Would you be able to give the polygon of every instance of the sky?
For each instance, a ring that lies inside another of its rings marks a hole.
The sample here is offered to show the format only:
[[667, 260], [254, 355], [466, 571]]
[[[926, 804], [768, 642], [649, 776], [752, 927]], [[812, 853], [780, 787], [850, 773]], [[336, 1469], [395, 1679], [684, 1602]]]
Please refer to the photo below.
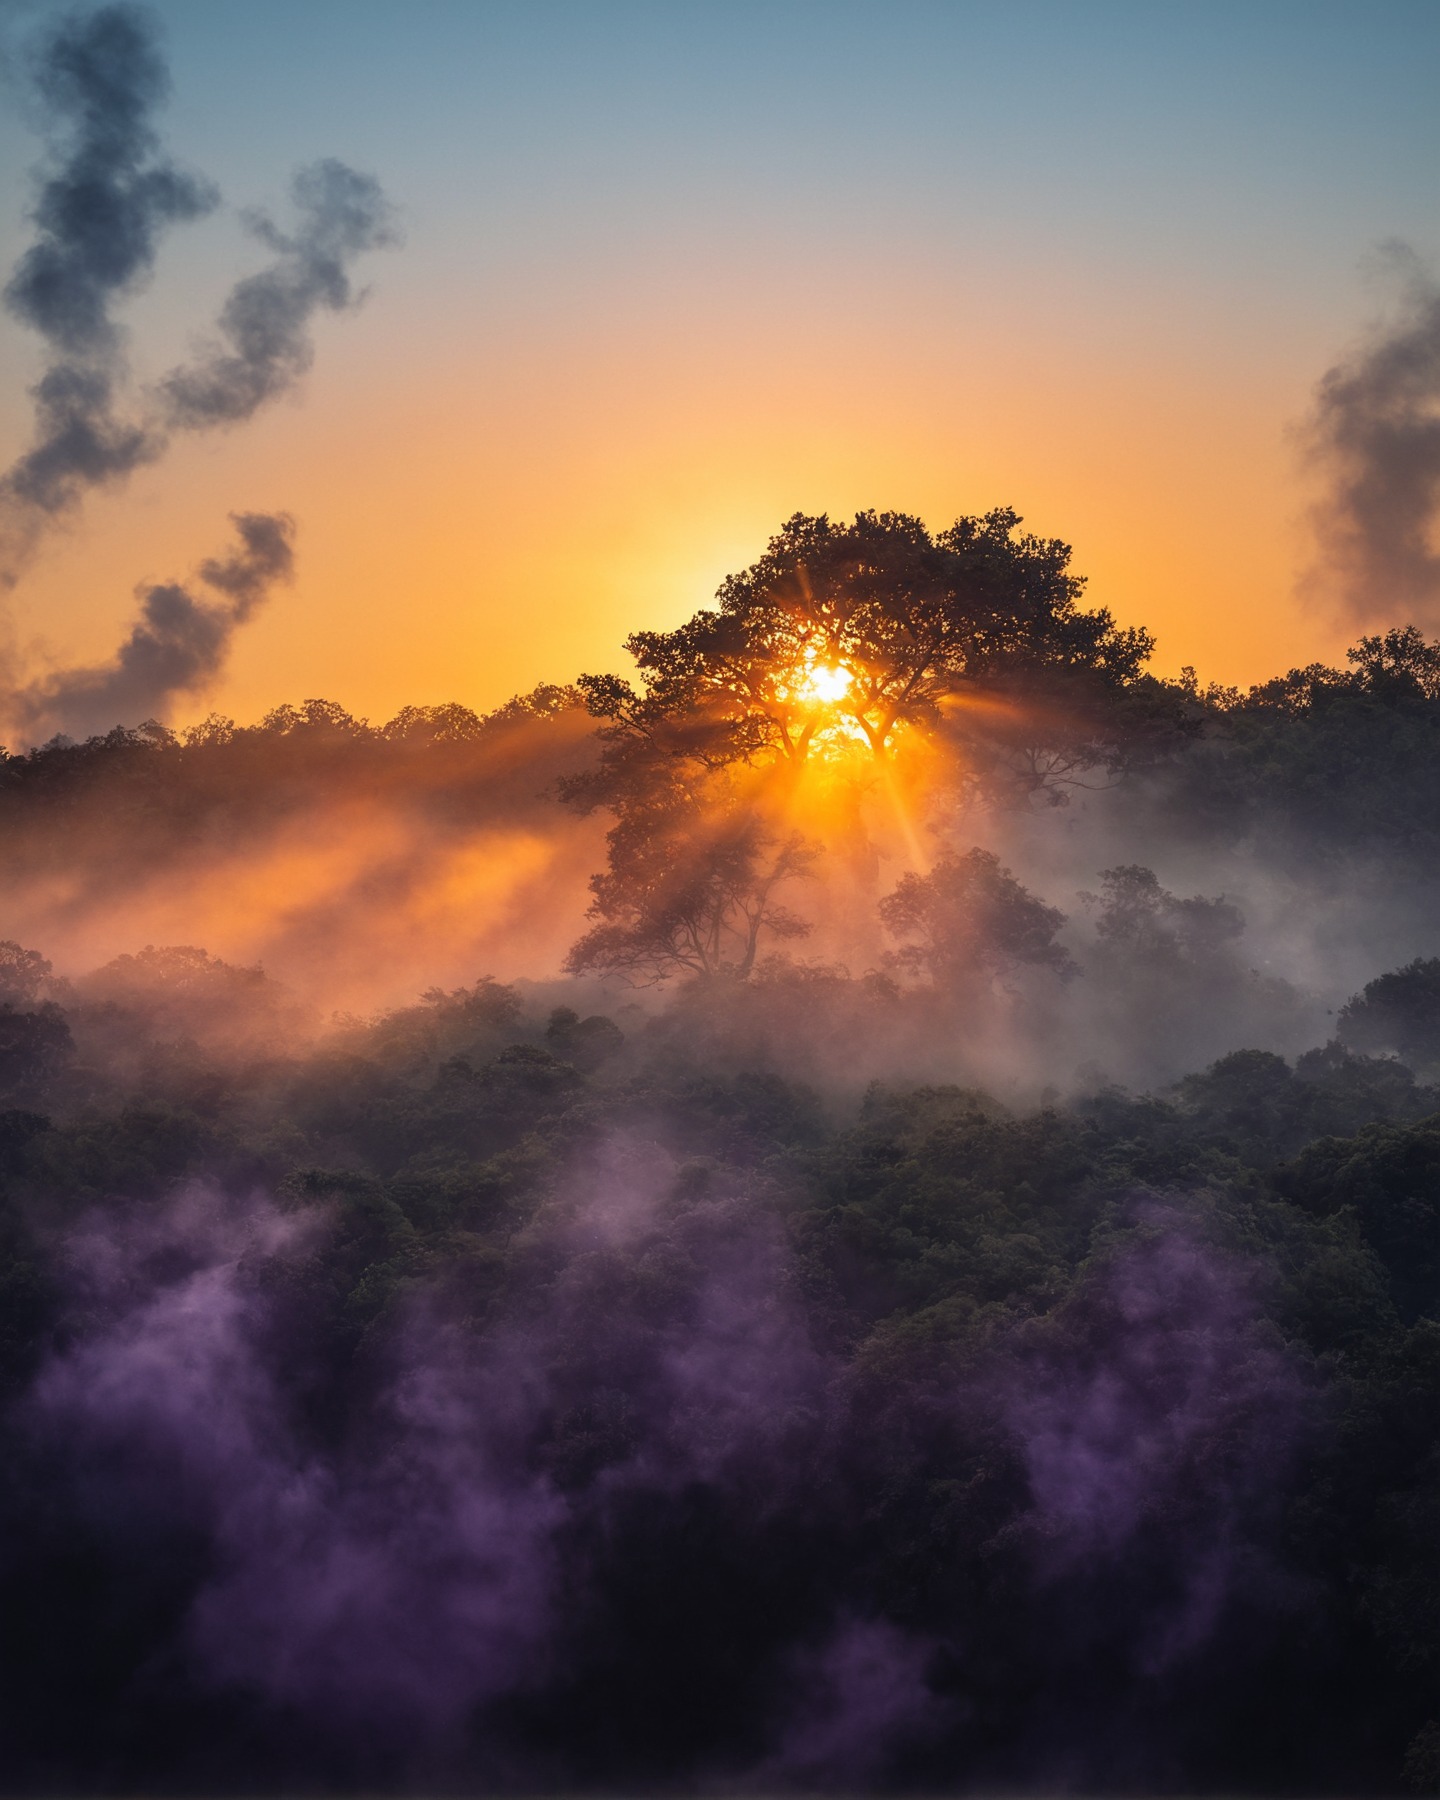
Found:
[[[246, 722], [278, 703], [325, 695], [378, 722], [409, 702], [492, 706], [539, 683], [626, 665], [625, 636], [680, 623], [792, 513], [901, 509], [934, 525], [1007, 503], [1039, 534], [1068, 540], [1093, 602], [1157, 634], [1156, 670], [1244, 684], [1316, 658], [1337, 659], [1355, 634], [1304, 597], [1315, 477], [1301, 451], [1318, 381], [1393, 304], [1381, 246], [1398, 238], [1440, 263], [1440, 6], [1405, 3], [1090, 4], [824, 3], [484, 4], [482, 0], [186, 0], [155, 6], [174, 90], [159, 120], [169, 153], [219, 186], [226, 206], [165, 236], [152, 280], [123, 310], [136, 375], [157, 376], [189, 354], [233, 281], [265, 260], [240, 215], [258, 205], [283, 218], [293, 170], [328, 155], [375, 175], [398, 210], [404, 242], [362, 258], [363, 305], [315, 324], [315, 364], [296, 390], [234, 429], [185, 438], [51, 536], [3, 605], [7, 649], [30, 672], [105, 658], [129, 627], [137, 585], [181, 579], [225, 547], [234, 511], [293, 515], [296, 579], [246, 620], [213, 687], [176, 705], [174, 723], [217, 709]], [[8, 272], [31, 240], [38, 120], [21, 78], [26, 38], [69, 9], [11, 0], [0, 11], [7, 66], [0, 130], [0, 262]], [[9, 316], [0, 323], [0, 457], [7, 466], [28, 444], [41, 344]]]

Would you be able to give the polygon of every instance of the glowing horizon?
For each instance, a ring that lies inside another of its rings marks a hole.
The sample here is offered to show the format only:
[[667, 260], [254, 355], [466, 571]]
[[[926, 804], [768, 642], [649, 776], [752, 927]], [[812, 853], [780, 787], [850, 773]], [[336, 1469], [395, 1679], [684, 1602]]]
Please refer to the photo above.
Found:
[[[282, 205], [291, 169], [332, 152], [377, 175], [400, 205], [406, 245], [364, 267], [365, 306], [317, 325], [315, 362], [299, 390], [234, 431], [196, 441], [89, 503], [9, 597], [10, 646], [27, 672], [108, 657], [132, 614], [134, 585], [183, 579], [223, 541], [230, 511], [284, 509], [297, 519], [295, 586], [246, 625], [212, 690], [176, 701], [175, 724], [219, 711], [243, 721], [315, 694], [373, 718], [452, 698], [480, 709], [584, 669], [626, 669], [625, 635], [679, 624], [794, 513], [901, 509], [939, 529], [959, 514], [1011, 503], [1035, 532], [1071, 541], [1092, 604], [1157, 633], [1156, 671], [1244, 684], [1343, 650], [1358, 631], [1307, 605], [1297, 586], [1317, 554], [1304, 511], [1313, 488], [1295, 439], [1322, 376], [1386, 300], [1359, 271], [1376, 242], [1397, 234], [1434, 256], [1440, 225], [1421, 173], [1440, 146], [1422, 75], [1440, 24], [1423, 6], [1224, 8], [1154, 17], [1127, 6], [901, 7], [879, 40], [869, 8], [786, 6], [675, 18], [648, 6], [434, 7], [421, 34], [385, 5], [253, 8], [244, 22], [171, 2], [158, 8], [175, 94], [158, 122], [178, 161], [214, 175], [231, 206]], [[121, 309], [141, 378], [172, 366], [254, 255], [231, 212], [173, 233], [149, 288]], [[9, 461], [27, 442], [35, 341], [9, 318], [0, 329], [16, 370], [0, 408], [0, 447]], [[12, 178], [0, 226], [7, 268], [29, 242], [26, 184]], [[0, 129], [9, 167], [34, 165], [39, 141], [13, 116]], [[264, 48], [283, 28], [296, 54], [277, 70]], [[63, 11], [47, 0], [28, 12], [25, 30]]]

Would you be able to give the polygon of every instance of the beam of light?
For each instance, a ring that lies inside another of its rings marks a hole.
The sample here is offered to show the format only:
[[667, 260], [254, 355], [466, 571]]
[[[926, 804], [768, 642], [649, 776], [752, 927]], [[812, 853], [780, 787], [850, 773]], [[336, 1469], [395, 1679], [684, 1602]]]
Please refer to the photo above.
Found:
[[897, 782], [894, 764], [887, 760], [878, 763], [882, 789], [914, 869], [921, 874], [929, 873], [931, 861], [912, 818], [908, 804]]

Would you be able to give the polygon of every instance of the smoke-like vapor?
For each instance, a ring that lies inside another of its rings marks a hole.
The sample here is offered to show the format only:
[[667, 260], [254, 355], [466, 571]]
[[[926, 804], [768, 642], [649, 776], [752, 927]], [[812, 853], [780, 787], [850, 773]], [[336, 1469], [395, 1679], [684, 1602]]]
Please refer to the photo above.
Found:
[[[542, 1279], [476, 1329], [434, 1283], [417, 1284], [388, 1331], [370, 1399], [340, 1432], [315, 1436], [293, 1391], [316, 1373], [299, 1298], [345, 1221], [343, 1204], [289, 1210], [197, 1185], [121, 1224], [99, 1209], [66, 1234], [61, 1263], [77, 1326], [41, 1367], [19, 1411], [31, 1450], [49, 1458], [60, 1511], [119, 1557], [136, 1526], [142, 1541], [191, 1537], [206, 1544], [170, 1652], [192, 1693], [257, 1697], [331, 1759], [360, 1752], [365, 1773], [563, 1778], [586, 1768], [584, 1709], [572, 1684], [628, 1665], [648, 1692], [667, 1679], [652, 1657], [716, 1674], [715, 1705], [676, 1770], [704, 1768], [752, 1791], [882, 1788], [907, 1756], [984, 1754], [966, 1722], [987, 1670], [956, 1596], [907, 1601], [905, 1623], [877, 1612], [855, 1516], [883, 1504], [901, 1443], [922, 1442], [942, 1487], [961, 1486], [998, 1392], [1008, 1439], [1027, 1470], [1004, 1541], [1029, 1629], [1062, 1633], [1140, 1690], [1223, 1648], [1239, 1592], [1275, 1581], [1267, 1540], [1307, 1399], [1293, 1359], [1257, 1327], [1250, 1274], [1188, 1237], [1183, 1218], [1154, 1217], [1155, 1238], [1121, 1253], [971, 1393], [944, 1380], [894, 1388], [889, 1419], [872, 1418], [837, 1356], [813, 1344], [783, 1234], [745, 1194], [687, 1193], [671, 1156], [623, 1136], [591, 1145], [514, 1248]], [[703, 1583], [705, 1554], [773, 1558], [785, 1543], [810, 1578], [778, 1581], [747, 1655], [704, 1639], [751, 1627], [709, 1616], [698, 1592], [686, 1637], [647, 1615], [654, 1568]], [[626, 1754], [640, 1770], [668, 1730], [648, 1719]], [[550, 1742], [542, 1760], [524, 1734], [522, 1700]], [[942, 1693], [931, 1678], [945, 1641], [957, 1679]], [[1021, 1766], [1045, 1767], [1039, 1743], [1021, 1750]]]
[[1246, 1286], [1254, 1271], [1226, 1261], [1187, 1234], [1184, 1219], [1157, 1208], [1149, 1216], [1154, 1239], [1132, 1246], [1101, 1272], [1078, 1312], [1084, 1315], [1078, 1336], [1035, 1358], [1007, 1409], [1011, 1427], [1023, 1445], [1034, 1510], [1030, 1520], [1041, 1576], [1049, 1582], [1109, 1564], [1112, 1574], [1148, 1540], [1184, 1542], [1185, 1552], [1168, 1559], [1179, 1580], [1137, 1602], [1128, 1624], [1128, 1648], [1140, 1672], [1157, 1675], [1210, 1639], [1240, 1590], [1273, 1577], [1246, 1539], [1265, 1518], [1270, 1496], [1281, 1494], [1311, 1403], [1298, 1365], [1256, 1326], [1256, 1302]]
[[162, 715], [176, 696], [204, 691], [224, 665], [235, 630], [248, 619], [276, 583], [289, 580], [293, 571], [293, 521], [285, 514], [232, 514], [240, 542], [226, 557], [207, 559], [199, 570], [200, 580], [222, 598], [206, 602], [179, 584], [159, 584], [141, 592], [140, 615], [112, 660], [100, 666], [63, 671], [25, 685], [3, 702], [9, 727], [19, 739], [31, 744], [59, 734], [83, 736]]
[[[82, 1228], [75, 1243], [74, 1275], [102, 1313], [113, 1310], [124, 1285], [144, 1296], [86, 1345], [46, 1370], [31, 1404], [36, 1421], [63, 1422], [79, 1449], [141, 1452], [135, 1478], [147, 1504], [202, 1523], [220, 1549], [213, 1581], [197, 1596], [187, 1632], [190, 1652], [209, 1681], [245, 1683], [325, 1724], [381, 1738], [399, 1726], [428, 1735], [451, 1731], [477, 1701], [523, 1679], [526, 1661], [550, 1624], [552, 1538], [562, 1507], [546, 1482], [524, 1474], [513, 1441], [534, 1398], [523, 1369], [498, 1371], [492, 1381], [459, 1363], [441, 1333], [433, 1333], [383, 1405], [394, 1450], [373, 1471], [331, 1466], [296, 1441], [270, 1369], [257, 1352], [261, 1312], [245, 1266], [301, 1255], [316, 1236], [314, 1218], [280, 1216], [260, 1202], [231, 1208], [215, 1194], [191, 1193], [123, 1246], [102, 1231]], [[181, 1478], [169, 1492], [143, 1469], [146, 1447], [169, 1449]], [[156, 1250], [183, 1260], [181, 1279], [153, 1285]]]
[[11, 314], [40, 332], [51, 352], [50, 364], [35, 389], [36, 441], [0, 480], [0, 585], [12, 587], [48, 525], [77, 508], [89, 490], [115, 483], [164, 454], [172, 433], [240, 422], [300, 380], [314, 358], [309, 326], [317, 310], [343, 311], [358, 302], [350, 268], [359, 253], [397, 241], [390, 206], [375, 179], [328, 158], [300, 170], [292, 186], [300, 223], [288, 236], [262, 214], [247, 217], [251, 230], [276, 254], [272, 267], [238, 282], [221, 308], [218, 342], [193, 364], [175, 370], [128, 410], [121, 404], [128, 381], [121, 333], [111, 315], [112, 304], [149, 276], [164, 227], [211, 211], [219, 200], [211, 184], [181, 171], [161, 154], [150, 117], [170, 85], [151, 24], [143, 14], [119, 4], [65, 23], [46, 40], [36, 61], [35, 90], [50, 123], [55, 171], [44, 181], [34, 215], [40, 235], [22, 259], [4, 295]]
[[791, 1658], [789, 1703], [777, 1752], [751, 1773], [747, 1785], [763, 1793], [768, 1788], [815, 1790], [868, 1786], [883, 1776], [896, 1745], [940, 1735], [946, 1711], [926, 1684], [925, 1667], [932, 1645], [881, 1620], [844, 1620], [820, 1650]]
[[390, 208], [377, 181], [330, 158], [299, 171], [291, 188], [301, 222], [293, 235], [284, 235], [262, 214], [249, 220], [256, 235], [277, 253], [273, 267], [237, 283], [222, 308], [218, 326], [228, 348], [215, 347], [199, 362], [172, 372], [162, 385], [166, 418], [176, 428], [195, 429], [247, 420], [262, 404], [289, 389], [309, 369], [314, 352], [307, 328], [317, 309], [344, 310], [356, 302], [348, 266], [359, 253], [395, 242]]
[[36, 441], [0, 481], [0, 579], [9, 585], [47, 520], [74, 508], [87, 489], [116, 481], [160, 454], [164, 442], [147, 424], [117, 417], [114, 400], [124, 375], [123, 346], [109, 309], [117, 298], [135, 289], [152, 271], [160, 237], [169, 225], [200, 217], [218, 203], [211, 185], [180, 170], [160, 152], [150, 117], [166, 95], [169, 78], [147, 19], [128, 5], [116, 5], [63, 22], [42, 45], [35, 69], [35, 87], [50, 122], [52, 171], [43, 182], [33, 216], [39, 232], [4, 291], [9, 312], [42, 334], [52, 357], [35, 391]]
[[1331, 369], [1321, 380], [1311, 430], [1311, 452], [1330, 477], [1330, 491], [1313, 515], [1323, 564], [1312, 576], [1310, 586], [1355, 621], [1408, 619], [1432, 626], [1440, 621], [1440, 560], [1431, 537], [1440, 497], [1440, 287], [1410, 247], [1395, 242], [1384, 253], [1403, 284], [1400, 316], [1355, 356]]
[[[421, 1303], [401, 1330], [367, 1453], [322, 1454], [298, 1441], [274, 1365], [274, 1274], [313, 1253], [335, 1221], [195, 1189], [122, 1241], [94, 1216], [68, 1242], [69, 1282], [96, 1331], [45, 1367], [25, 1409], [39, 1436], [59, 1434], [78, 1469], [123, 1468], [134, 1505], [205, 1534], [216, 1547], [213, 1569], [187, 1614], [184, 1651], [201, 1685], [253, 1691], [300, 1717], [318, 1738], [363, 1738], [373, 1758], [400, 1746], [442, 1760], [462, 1747], [466, 1723], [484, 1703], [551, 1675], [594, 1602], [592, 1558], [638, 1496], [675, 1497], [702, 1481], [757, 1512], [784, 1504], [786, 1464], [825, 1373], [784, 1295], [778, 1246], [757, 1220], [703, 1204], [668, 1227], [659, 1206], [674, 1167], [652, 1150], [618, 1143], [602, 1153], [565, 1203], [574, 1215], [541, 1243], [557, 1264], [549, 1305], [473, 1341]], [[853, 1746], [837, 1713], [863, 1704], [882, 1744], [925, 1710], [917, 1655], [898, 1630], [849, 1626], [820, 1658], [800, 1658], [793, 1675], [806, 1704], [781, 1758], [813, 1773]], [[555, 1412], [594, 1404], [598, 1380], [626, 1379], [635, 1445], [587, 1490], [535, 1465], [535, 1442]], [[664, 1325], [615, 1310], [615, 1285], [647, 1245], [676, 1290]]]

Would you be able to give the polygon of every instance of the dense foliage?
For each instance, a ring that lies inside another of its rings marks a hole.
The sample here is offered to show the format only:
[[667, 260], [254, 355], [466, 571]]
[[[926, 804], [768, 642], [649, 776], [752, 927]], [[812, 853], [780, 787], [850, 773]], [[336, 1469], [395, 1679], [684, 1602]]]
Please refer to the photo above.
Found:
[[1242, 831], [1261, 832], [1297, 857], [1308, 860], [1317, 844], [1348, 859], [1377, 853], [1399, 859], [1403, 866], [1432, 868], [1440, 854], [1440, 645], [1427, 644], [1413, 626], [1362, 639], [1349, 653], [1345, 671], [1314, 664], [1241, 693], [1216, 688], [1194, 694], [1208, 721], [1204, 742], [1171, 766], [1169, 787], [1188, 820], [1226, 836]]
[[[703, 610], [674, 632], [637, 632], [626, 643], [642, 675], [642, 692], [615, 676], [586, 676], [579, 683], [597, 716], [606, 720], [607, 774], [617, 780], [636, 751], [715, 764], [766, 754], [795, 764], [847, 730], [881, 756], [906, 725], [941, 726], [971, 742], [1059, 758], [1067, 768], [1093, 766], [1121, 753], [1112, 699], [1138, 683], [1154, 642], [1144, 630], [1118, 628], [1108, 611], [1080, 608], [1084, 580], [1069, 570], [1070, 546], [1016, 532], [1021, 520], [1003, 507], [981, 517], [963, 517], [935, 536], [911, 515], [861, 512], [851, 524], [797, 514], [777, 534], [758, 563], [723, 582], [714, 610]], [[1065, 695], [1064, 707], [1028, 705], [1027, 731], [997, 731], [993, 708], [972, 717], [964, 702]], [[817, 670], [846, 672], [845, 683], [821, 687], [819, 708], [808, 682]]]
[[[831, 1108], [762, 1059], [742, 1068], [713, 1048], [767, 989], [709, 986], [629, 1029], [482, 982], [288, 1053], [269, 1036], [284, 1004], [262, 977], [183, 950], [128, 958], [71, 989], [10, 948], [4, 1156], [4, 1729], [11, 1789], [355, 1785], [422, 1780], [619, 1785], [741, 1778], [805, 1785], [1038, 1783], [1384, 1791], [1424, 1767], [1433, 1684], [1440, 1167], [1435, 1095], [1398, 1063], [1329, 1046], [1297, 1062], [1243, 1050], [1146, 1099], [1113, 1090], [1019, 1115], [973, 1089], [872, 1087], [858, 1108]], [[201, 1049], [217, 1010], [253, 1032]], [[860, 1013], [895, 996], [855, 984]]]

